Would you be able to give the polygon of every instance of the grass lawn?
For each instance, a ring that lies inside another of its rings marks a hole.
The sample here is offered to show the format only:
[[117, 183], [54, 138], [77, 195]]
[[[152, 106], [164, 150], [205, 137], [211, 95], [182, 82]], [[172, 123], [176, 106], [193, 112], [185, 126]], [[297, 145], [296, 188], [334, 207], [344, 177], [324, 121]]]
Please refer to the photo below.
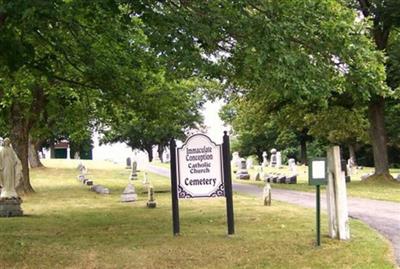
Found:
[[120, 203], [120, 195], [128, 182], [129, 170], [112, 163], [87, 161], [89, 176], [95, 183], [104, 185], [112, 191], [111, 195], [102, 196], [89, 191], [87, 187], [76, 180], [76, 161], [50, 160], [45, 162], [46, 168], [32, 170], [31, 177], [36, 193], [23, 198], [24, 217], [0, 219], [0, 268], [267, 268], [395, 268], [393, 256], [387, 241], [378, 234], [359, 221], [350, 220], [352, 239], [345, 243], [326, 237], [327, 231], [326, 215], [322, 219], [322, 246], [318, 248], [314, 246], [315, 240], [315, 211], [273, 201], [272, 207], [265, 207], [260, 199], [234, 194], [236, 234], [230, 238], [226, 234], [225, 199], [206, 199], [180, 200], [181, 237], [173, 237], [171, 223], [171, 205], [168, 180], [162, 177], [149, 174], [156, 191], [157, 208], [148, 210], [145, 206], [147, 196], [141, 182], [142, 173], [134, 184], [140, 199], [134, 203]]

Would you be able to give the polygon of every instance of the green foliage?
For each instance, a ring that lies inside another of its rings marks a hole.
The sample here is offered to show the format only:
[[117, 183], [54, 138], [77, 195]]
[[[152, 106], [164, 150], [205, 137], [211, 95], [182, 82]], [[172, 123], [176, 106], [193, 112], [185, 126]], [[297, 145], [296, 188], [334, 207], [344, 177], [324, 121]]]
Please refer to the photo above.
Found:
[[209, 83], [194, 79], [188, 80], [166, 81], [163, 73], [159, 73], [159, 80], [154, 82], [154, 85], [144, 90], [141, 94], [140, 99], [126, 100], [126, 107], [114, 106], [112, 113], [107, 115], [107, 123], [100, 130], [104, 135], [102, 142], [107, 143], [120, 142], [124, 142], [134, 149], [147, 150], [150, 154], [153, 145], [166, 146], [171, 138], [184, 139], [186, 134], [190, 129], [198, 127], [202, 122], [202, 117], [199, 110], [204, 102], [200, 89], [207, 86]]

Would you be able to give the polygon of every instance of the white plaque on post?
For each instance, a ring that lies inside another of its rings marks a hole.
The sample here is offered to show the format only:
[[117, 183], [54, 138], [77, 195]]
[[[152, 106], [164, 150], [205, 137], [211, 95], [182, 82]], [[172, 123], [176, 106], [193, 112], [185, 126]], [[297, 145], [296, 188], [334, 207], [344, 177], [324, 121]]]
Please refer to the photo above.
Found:
[[195, 134], [187, 139], [185, 143], [181, 147], [177, 149], [178, 195], [179, 198], [210, 197], [216, 197], [225, 196], [223, 177], [223, 166], [221, 145], [218, 145], [212, 141], [209, 137], [203, 134]]

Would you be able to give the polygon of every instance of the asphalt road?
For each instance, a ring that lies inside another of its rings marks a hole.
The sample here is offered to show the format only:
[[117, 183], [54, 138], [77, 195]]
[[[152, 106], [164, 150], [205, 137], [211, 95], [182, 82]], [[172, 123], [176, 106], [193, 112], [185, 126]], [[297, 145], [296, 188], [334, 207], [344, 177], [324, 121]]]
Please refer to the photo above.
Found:
[[[387, 238], [392, 244], [397, 264], [400, 266], [400, 203], [374, 200], [370, 199], [348, 197], [348, 204], [349, 216], [352, 218], [358, 219], [364, 222]], [[309, 208], [315, 208], [315, 193], [311, 193], [287, 190], [279, 189], [272, 189], [272, 199], [286, 202]], [[254, 185], [234, 183], [233, 186], [233, 190], [240, 193], [261, 197], [262, 197], [262, 189]], [[148, 171], [168, 177], [171, 175], [168, 169], [149, 165], [148, 167]], [[322, 202], [321, 205], [323, 210], [326, 210], [326, 203]], [[324, 194], [321, 195], [321, 200], [324, 201], [326, 198]]]

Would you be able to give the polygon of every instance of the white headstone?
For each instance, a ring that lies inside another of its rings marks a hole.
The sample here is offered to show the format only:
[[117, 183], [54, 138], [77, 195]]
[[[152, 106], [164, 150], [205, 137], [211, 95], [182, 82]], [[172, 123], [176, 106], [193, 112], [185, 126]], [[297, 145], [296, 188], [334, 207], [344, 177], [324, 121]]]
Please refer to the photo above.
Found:
[[290, 158], [288, 161], [288, 165], [290, 173], [290, 176], [296, 176], [298, 175], [297, 170], [297, 166], [295, 160], [296, 159]]
[[268, 166], [268, 158], [267, 160], [268, 155], [266, 151], [264, 151], [262, 155], [263, 159], [262, 164], [262, 168], [264, 168]]
[[276, 154], [276, 166], [277, 168], [281, 168], [282, 164], [282, 160], [281, 153], [279, 150]]
[[252, 169], [253, 167], [253, 160], [250, 156], [248, 159], [247, 157], [246, 164], [247, 169]]
[[271, 167], [275, 167], [277, 164], [277, 157], [276, 155], [277, 151], [276, 149], [272, 149], [271, 152], [270, 164], [268, 165]]
[[239, 168], [240, 166], [240, 159], [239, 152], [233, 152], [232, 155], [232, 162], [234, 166], [234, 167]]

